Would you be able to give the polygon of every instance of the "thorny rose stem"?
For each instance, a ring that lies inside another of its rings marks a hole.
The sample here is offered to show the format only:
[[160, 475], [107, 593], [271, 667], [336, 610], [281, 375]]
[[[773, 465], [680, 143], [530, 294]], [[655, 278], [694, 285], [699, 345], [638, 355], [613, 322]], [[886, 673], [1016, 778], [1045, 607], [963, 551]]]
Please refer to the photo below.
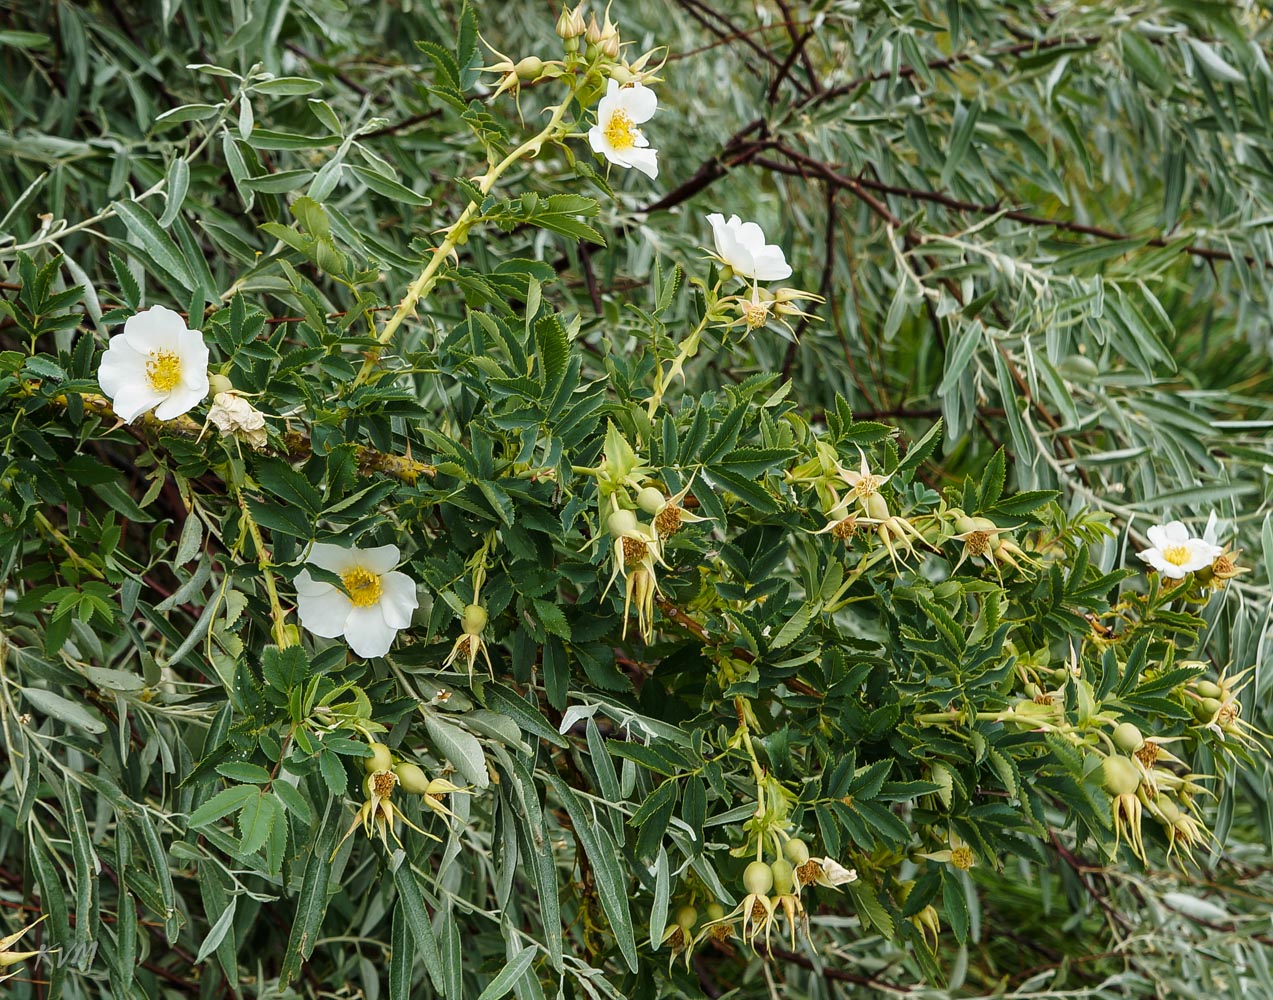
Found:
[[[355, 386], [362, 384], [369, 378], [379, 358], [381, 348], [389, 343], [399, 326], [430, 293], [442, 263], [466, 237], [479, 207], [477, 202], [469, 202], [455, 223], [448, 228], [446, 237], [433, 251], [429, 262], [420, 274], [408, 287], [405, 295], [393, 314], [386, 322], [378, 336], [380, 346], [369, 351], [354, 381]], [[520, 145], [478, 179], [477, 186], [482, 195], [488, 194], [500, 176], [513, 164], [524, 157], [536, 155], [545, 143], [553, 140], [575, 96], [574, 87], [561, 103], [555, 107], [548, 123], [540, 132]]]

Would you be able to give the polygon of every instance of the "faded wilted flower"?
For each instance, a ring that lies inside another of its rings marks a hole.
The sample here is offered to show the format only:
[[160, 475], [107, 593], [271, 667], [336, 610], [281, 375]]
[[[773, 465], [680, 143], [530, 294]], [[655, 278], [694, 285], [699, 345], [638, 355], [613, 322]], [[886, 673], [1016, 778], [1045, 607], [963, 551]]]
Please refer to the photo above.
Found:
[[213, 404], [209, 411], [208, 419], [223, 437], [237, 437], [245, 441], [256, 451], [265, 448], [267, 437], [264, 415], [239, 395], [228, 392], [219, 392], [213, 398]]

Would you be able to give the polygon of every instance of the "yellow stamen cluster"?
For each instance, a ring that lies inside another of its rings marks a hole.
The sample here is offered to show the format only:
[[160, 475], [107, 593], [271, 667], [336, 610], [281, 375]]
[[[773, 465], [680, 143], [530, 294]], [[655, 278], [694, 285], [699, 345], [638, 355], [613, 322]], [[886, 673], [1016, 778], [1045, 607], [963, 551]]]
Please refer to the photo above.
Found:
[[1146, 740], [1142, 746], [1134, 752], [1134, 755], [1146, 769], [1152, 768], [1159, 756], [1160, 752], [1160, 746], [1152, 741]]
[[630, 537], [622, 538], [623, 555], [625, 564], [637, 564], [646, 558], [648, 547], [647, 543], [639, 539]]
[[740, 308], [743, 319], [748, 330], [754, 330], [764, 326], [768, 322], [770, 305], [766, 302], [744, 300], [740, 304]]
[[380, 798], [386, 799], [390, 797], [394, 788], [398, 782], [397, 776], [391, 771], [381, 771], [372, 773], [371, 784], [373, 793]]
[[606, 139], [614, 150], [619, 150], [629, 149], [635, 145], [636, 135], [630, 116], [624, 110], [618, 109], [612, 113], [603, 130]]
[[877, 494], [883, 482], [881, 478], [873, 474], [869, 473], [861, 476], [856, 484], [852, 487], [851, 492], [859, 498], [864, 500]]
[[1179, 566], [1186, 564], [1191, 559], [1191, 550], [1186, 546], [1170, 546], [1162, 550], [1163, 558], [1168, 562], [1174, 565]]
[[807, 886], [815, 883], [822, 871], [820, 863], [816, 860], [810, 859], [796, 868], [795, 872], [796, 882], [799, 886]]
[[151, 353], [146, 364], [146, 370], [147, 378], [152, 388], [158, 392], [171, 392], [179, 383], [181, 376], [181, 363], [180, 358], [176, 353], [169, 351], [157, 351]]
[[982, 530], [978, 530], [970, 533], [965, 539], [965, 551], [969, 556], [982, 557], [990, 550], [991, 536], [989, 532]]
[[680, 506], [669, 502], [654, 518], [654, 525], [660, 537], [670, 537], [680, 530], [682, 523], [682, 510]]
[[382, 586], [380, 576], [371, 572], [363, 567], [359, 566], [345, 572], [342, 576], [342, 582], [349, 595], [351, 602], [357, 607], [368, 607], [374, 604], [380, 599], [382, 592]]
[[853, 516], [847, 516], [835, 523], [832, 527], [830, 532], [832, 536], [845, 542], [850, 541], [856, 533], [857, 529], [857, 519]]
[[975, 855], [971, 848], [964, 846], [954, 847], [951, 853], [951, 862], [954, 867], [960, 870], [966, 871], [972, 868], [975, 864]]

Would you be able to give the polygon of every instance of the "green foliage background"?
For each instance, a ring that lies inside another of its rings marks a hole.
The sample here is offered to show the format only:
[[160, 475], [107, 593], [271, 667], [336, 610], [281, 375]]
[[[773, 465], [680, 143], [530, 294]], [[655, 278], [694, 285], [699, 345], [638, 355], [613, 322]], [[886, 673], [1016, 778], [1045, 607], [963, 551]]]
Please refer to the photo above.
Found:
[[[500, 190], [540, 198], [499, 207], [385, 363], [398, 374], [350, 391], [377, 312], [394, 307], [484, 163], [476, 140], [538, 129], [549, 83], [479, 105], [477, 64], [493, 62], [451, 3], [349, 4], [316, 0], [0, 3], [0, 561], [0, 714], [9, 766], [0, 788], [0, 903], [6, 928], [48, 912], [37, 942], [62, 948], [5, 985], [18, 996], [462, 996], [916, 996], [1269, 996], [1270, 802], [1265, 758], [1232, 769], [1207, 817], [1219, 840], [1188, 868], [1103, 854], [1112, 841], [1088, 765], [985, 729], [1003, 763], [912, 723], [953, 658], [1005, 662], [989, 614], [933, 597], [922, 577], [873, 576], [836, 619], [824, 607], [850, 567], [809, 539], [824, 510], [781, 478], [822, 433], [852, 466], [859, 445], [895, 477], [897, 504], [930, 511], [942, 490], [1054, 543], [1061, 568], [1005, 587], [1045, 662], [1104, 610], [1150, 523], [1219, 511], [1252, 567], [1192, 618], [1139, 615], [1156, 675], [1093, 659], [1094, 685], [1163, 736], [1196, 733], [1173, 690], [1195, 675], [1257, 666], [1242, 717], [1268, 731], [1271, 420], [1273, 145], [1267, 12], [1242, 4], [737, 3], [630, 1], [612, 12], [635, 51], [671, 46], [648, 136], [662, 157], [659, 181], [594, 169], [581, 143], [514, 168]], [[812, 902], [816, 946], [761, 958], [701, 949], [688, 968], [646, 942], [662, 905], [738, 874], [695, 847], [694, 828], [723, 847], [751, 810], [732, 771], [711, 772], [739, 694], [764, 705], [764, 758], [780, 777], [805, 786], [809, 838], [856, 864], [866, 888]], [[261, 796], [252, 816], [208, 804], [298, 749], [279, 739], [301, 681], [328, 693], [338, 676], [360, 684], [395, 744], [454, 768], [479, 794], [454, 797], [461, 832], [439, 845], [409, 837], [405, 861], [362, 841], [326, 862], [357, 801], [358, 746], [331, 741], [296, 765], [303, 795]], [[115, 430], [84, 405], [103, 340], [138, 306], [160, 301], [196, 316], [236, 382], [296, 423], [273, 457], [229, 457], [187, 428]], [[411, 572], [436, 596], [388, 666], [345, 665], [343, 646], [324, 646], [303, 665], [276, 651], [254, 546], [225, 483], [237, 475], [285, 577], [316, 530], [411, 547]], [[597, 463], [607, 420], [648, 443], [669, 491], [701, 473], [700, 504], [729, 531], [677, 541], [666, 593], [713, 641], [662, 616], [654, 647], [620, 642], [620, 609], [598, 599], [609, 569], [587, 544], [596, 500], [570, 468]], [[673, 268], [702, 277], [709, 211], [756, 219], [826, 303], [793, 343], [770, 329], [699, 352], [657, 427], [641, 424], [655, 351], [667, 359], [702, 307]], [[960, 876], [923, 861], [907, 872], [940, 907], [945, 935], [931, 956], [909, 918], [897, 874], [912, 846], [940, 849], [931, 760], [953, 762], [960, 834], [979, 848], [980, 866]], [[500, 683], [436, 674], [469, 596], [467, 561], [494, 530], [505, 548], [486, 592]], [[555, 8], [521, 0], [473, 5], [485, 40], [502, 53], [556, 57]], [[988, 668], [968, 702], [1000, 708], [1003, 679]], [[1189, 744], [1197, 772], [1220, 768], [1204, 735]], [[598, 707], [560, 735], [567, 704]], [[652, 750], [629, 740], [633, 721], [650, 729]], [[999, 583], [967, 565], [969, 587]]]

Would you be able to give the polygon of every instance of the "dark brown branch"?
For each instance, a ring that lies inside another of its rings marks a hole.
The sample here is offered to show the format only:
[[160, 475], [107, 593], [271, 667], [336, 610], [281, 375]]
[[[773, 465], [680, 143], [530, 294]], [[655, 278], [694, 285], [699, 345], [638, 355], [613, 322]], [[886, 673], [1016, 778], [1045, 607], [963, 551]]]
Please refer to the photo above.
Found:
[[[698, 0], [678, 0], [680, 7], [707, 30], [723, 40], [736, 40], [742, 43], [760, 59], [774, 67], [778, 72], [778, 81], [787, 76], [782, 65], [769, 49], [757, 43], [746, 33], [716, 9]], [[803, 95], [809, 95], [809, 89], [795, 78], [789, 78], [792, 85]], [[724, 25], [724, 29], [708, 20], [709, 16]]]
[[[768, 130], [767, 118], [759, 116], [741, 127], [726, 141], [719, 155], [703, 163], [690, 179], [646, 208], [646, 212], [665, 210], [685, 201], [724, 175], [726, 171], [719, 169], [720, 164], [741, 150], [749, 150], [747, 140], [755, 134], [766, 135]], [[968, 51], [927, 62], [927, 69], [938, 71], [951, 68], [973, 59], [997, 60], [1047, 50], [1065, 45], [1093, 45], [1100, 41], [1100, 36], [1064, 37], [1025, 42], [987, 51]], [[897, 78], [910, 78], [918, 72], [917, 67], [905, 66], [895, 72], [883, 71], [866, 75], [808, 96], [791, 110], [795, 116], [810, 110], [820, 104], [851, 93], [862, 85]], [[751, 149], [732, 161], [729, 166], [741, 165], [762, 151], [764, 147]]]
[[[962, 213], [985, 215], [1000, 214], [1004, 217], [1027, 225], [1048, 228], [1115, 241], [1137, 239], [1134, 235], [1072, 221], [1054, 219], [1018, 210], [1002, 210], [1001, 206], [961, 201], [945, 194], [889, 184], [859, 176], [855, 182], [864, 188], [909, 199], [935, 203]], [[1188, 245], [1183, 248], [1184, 252], [1212, 261], [1232, 261], [1235, 257], [1228, 252], [1198, 245]], [[1159, 248], [1169, 246], [1172, 241], [1162, 237], [1154, 237], [1146, 240], [1146, 245]], [[1244, 260], [1251, 265], [1270, 266], [1270, 262], [1244, 256]]]

